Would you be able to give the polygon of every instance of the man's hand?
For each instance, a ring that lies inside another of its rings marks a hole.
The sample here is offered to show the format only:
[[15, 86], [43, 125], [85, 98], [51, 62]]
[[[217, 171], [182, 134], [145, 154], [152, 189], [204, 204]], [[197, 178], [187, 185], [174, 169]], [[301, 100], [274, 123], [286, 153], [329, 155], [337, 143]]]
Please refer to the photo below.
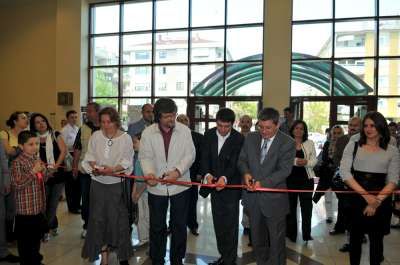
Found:
[[253, 177], [252, 175], [247, 173], [247, 175], [246, 173], [243, 177], [244, 183], [248, 188], [247, 189], [253, 185]]
[[[180, 172], [176, 169], [169, 171], [165, 173], [165, 175], [163, 179], [169, 181], [175, 181], [181, 176]], [[164, 183], [162, 184], [171, 185], [170, 183], [169, 183]]]
[[112, 175], [114, 173], [114, 169], [113, 167], [105, 166], [101, 168], [98, 168], [98, 171], [99, 175]]
[[207, 174], [206, 177], [206, 184], [215, 184], [213, 182], [214, 178], [215, 177], [210, 174]]
[[158, 183], [157, 179], [156, 181], [157, 177], [153, 174], [149, 174], [148, 176], [148, 180], [147, 178], [146, 183], [150, 186], [156, 186]]
[[216, 184], [216, 190], [219, 191], [224, 189], [226, 184], [225, 181], [226, 180], [222, 177], [221, 176], [215, 184]]

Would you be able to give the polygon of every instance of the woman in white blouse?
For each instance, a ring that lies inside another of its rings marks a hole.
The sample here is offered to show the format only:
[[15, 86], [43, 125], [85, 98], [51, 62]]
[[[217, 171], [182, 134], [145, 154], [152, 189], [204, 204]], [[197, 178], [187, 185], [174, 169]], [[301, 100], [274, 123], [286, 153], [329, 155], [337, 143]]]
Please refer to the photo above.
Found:
[[133, 167], [133, 147], [131, 137], [120, 129], [121, 125], [120, 119], [117, 111], [113, 108], [107, 107], [100, 111], [99, 115], [101, 126], [101, 130], [94, 132], [89, 141], [88, 150], [82, 163], [84, 170], [92, 176], [90, 195], [90, 211], [87, 235], [82, 253], [82, 258], [88, 258], [91, 262], [97, 259], [98, 255], [101, 253], [101, 264], [108, 264], [108, 256], [110, 250], [116, 252], [121, 264], [128, 264], [128, 260], [133, 254], [130, 237], [129, 221], [128, 214], [128, 197], [124, 182], [124, 178], [114, 176], [120, 173], [131, 174]]
[[[291, 174], [287, 177], [287, 185], [288, 189], [307, 190], [314, 190], [314, 179], [315, 175], [313, 168], [317, 162], [314, 142], [308, 139], [308, 131], [306, 123], [301, 120], [296, 120], [290, 129], [289, 134], [295, 139], [296, 145], [296, 156]], [[296, 242], [297, 236], [297, 209], [298, 199], [300, 202], [301, 213], [302, 219], [302, 236], [304, 241], [314, 240], [311, 236], [312, 199], [312, 192], [291, 193], [289, 195], [290, 212], [287, 217], [287, 236], [292, 242]]]

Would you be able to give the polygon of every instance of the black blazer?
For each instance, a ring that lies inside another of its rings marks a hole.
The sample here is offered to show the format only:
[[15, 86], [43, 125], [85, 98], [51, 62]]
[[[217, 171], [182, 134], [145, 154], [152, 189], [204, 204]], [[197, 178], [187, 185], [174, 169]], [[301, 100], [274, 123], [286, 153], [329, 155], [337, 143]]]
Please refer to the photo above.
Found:
[[190, 175], [191, 181], [195, 182], [199, 182], [198, 181], [196, 178], [197, 175], [200, 175], [201, 158], [203, 141], [204, 136], [201, 134], [197, 132], [193, 131], [191, 131], [192, 139], [195, 147], [196, 153], [195, 161], [194, 162], [190, 168]]
[[[216, 128], [212, 128], [205, 133], [203, 145], [200, 172], [203, 177], [208, 173], [209, 173], [218, 179], [222, 176], [225, 176], [227, 180], [227, 184], [242, 184], [242, 178], [237, 166], [239, 155], [244, 141], [244, 137], [239, 132], [232, 128], [230, 135], [226, 140], [218, 156], [218, 138], [216, 132]], [[240, 189], [225, 189], [217, 193], [218, 195], [233, 199], [240, 199], [241, 191]], [[205, 198], [210, 192], [217, 192], [213, 189], [202, 188], [199, 193]]]

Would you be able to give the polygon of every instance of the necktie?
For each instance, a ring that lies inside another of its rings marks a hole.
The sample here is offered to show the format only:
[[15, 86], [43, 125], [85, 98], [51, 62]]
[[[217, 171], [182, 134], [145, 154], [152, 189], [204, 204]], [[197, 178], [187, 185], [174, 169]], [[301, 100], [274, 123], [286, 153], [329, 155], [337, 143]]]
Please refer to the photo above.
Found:
[[267, 148], [269, 140], [270, 139], [266, 139], [262, 140], [264, 141], [262, 146], [261, 149], [260, 164], [262, 164], [267, 154], [267, 150], [268, 152]]

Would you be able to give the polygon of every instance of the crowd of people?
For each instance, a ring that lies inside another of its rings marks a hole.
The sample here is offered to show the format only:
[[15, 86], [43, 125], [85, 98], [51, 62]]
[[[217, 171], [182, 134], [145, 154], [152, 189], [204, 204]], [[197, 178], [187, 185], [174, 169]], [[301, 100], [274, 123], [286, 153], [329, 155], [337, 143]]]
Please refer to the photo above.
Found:
[[[317, 155], [314, 142], [309, 138], [307, 121], [295, 120], [290, 108], [284, 109], [285, 121], [281, 120], [279, 112], [272, 108], [264, 108], [258, 114], [255, 132], [251, 131], [253, 120], [246, 114], [239, 119], [240, 132], [234, 128], [237, 115], [229, 108], [221, 108], [216, 114], [216, 127], [208, 129], [203, 135], [190, 129], [190, 119], [184, 114], [177, 115], [177, 106], [171, 98], [159, 98], [154, 105], [146, 104], [142, 107], [142, 118], [124, 130], [118, 112], [112, 107], [101, 108], [96, 102], [87, 104], [86, 121], [78, 127], [78, 115], [76, 111], [68, 111], [61, 132], [54, 130], [45, 116], [39, 113], [14, 112], [6, 123], [10, 129], [0, 132], [0, 261], [34, 265], [42, 264], [43, 257], [40, 253], [40, 244], [58, 235], [57, 209], [64, 187], [68, 209], [71, 214], [81, 214], [83, 224], [81, 236], [84, 240], [81, 257], [93, 262], [101, 255], [101, 264], [108, 264], [109, 252], [115, 252], [121, 264], [128, 264], [135, 251], [130, 240], [134, 223], [137, 227], [139, 242], [136, 247], [149, 245], [148, 254], [153, 265], [165, 264], [168, 237], [170, 235], [169, 260], [172, 265], [182, 264], [186, 253], [187, 230], [198, 237], [197, 206], [198, 196], [210, 197], [216, 242], [220, 258], [208, 264], [215, 265], [236, 265], [238, 244], [240, 200], [243, 206], [243, 233], [249, 235], [249, 244], [253, 249], [257, 265], [275, 265], [286, 264], [286, 238], [293, 242], [298, 240], [297, 204], [300, 203], [302, 240], [306, 242], [313, 240], [311, 224], [313, 205], [324, 196], [327, 224], [334, 221], [333, 200], [334, 192], [338, 200], [337, 217], [331, 235], [348, 233], [347, 241], [339, 250], [349, 253], [351, 265], [360, 265], [362, 244], [368, 240], [370, 247], [370, 264], [377, 265], [383, 261], [384, 236], [390, 233], [392, 214], [400, 216], [399, 196], [393, 196], [399, 181], [400, 166], [398, 126], [392, 122], [388, 124], [384, 116], [376, 111], [369, 112], [361, 119], [355, 116], [348, 121], [347, 135], [341, 126], [335, 125], [330, 129], [321, 153]], [[7, 241], [17, 240], [19, 258], [7, 250]], [[174, 180], [215, 185], [203, 186], [174, 184]], [[232, 189], [226, 185], [244, 185], [245, 189]], [[261, 188], [278, 189], [282, 192], [263, 192]], [[138, 178], [125, 178], [131, 174]], [[398, 223], [391, 228], [400, 228]]]

